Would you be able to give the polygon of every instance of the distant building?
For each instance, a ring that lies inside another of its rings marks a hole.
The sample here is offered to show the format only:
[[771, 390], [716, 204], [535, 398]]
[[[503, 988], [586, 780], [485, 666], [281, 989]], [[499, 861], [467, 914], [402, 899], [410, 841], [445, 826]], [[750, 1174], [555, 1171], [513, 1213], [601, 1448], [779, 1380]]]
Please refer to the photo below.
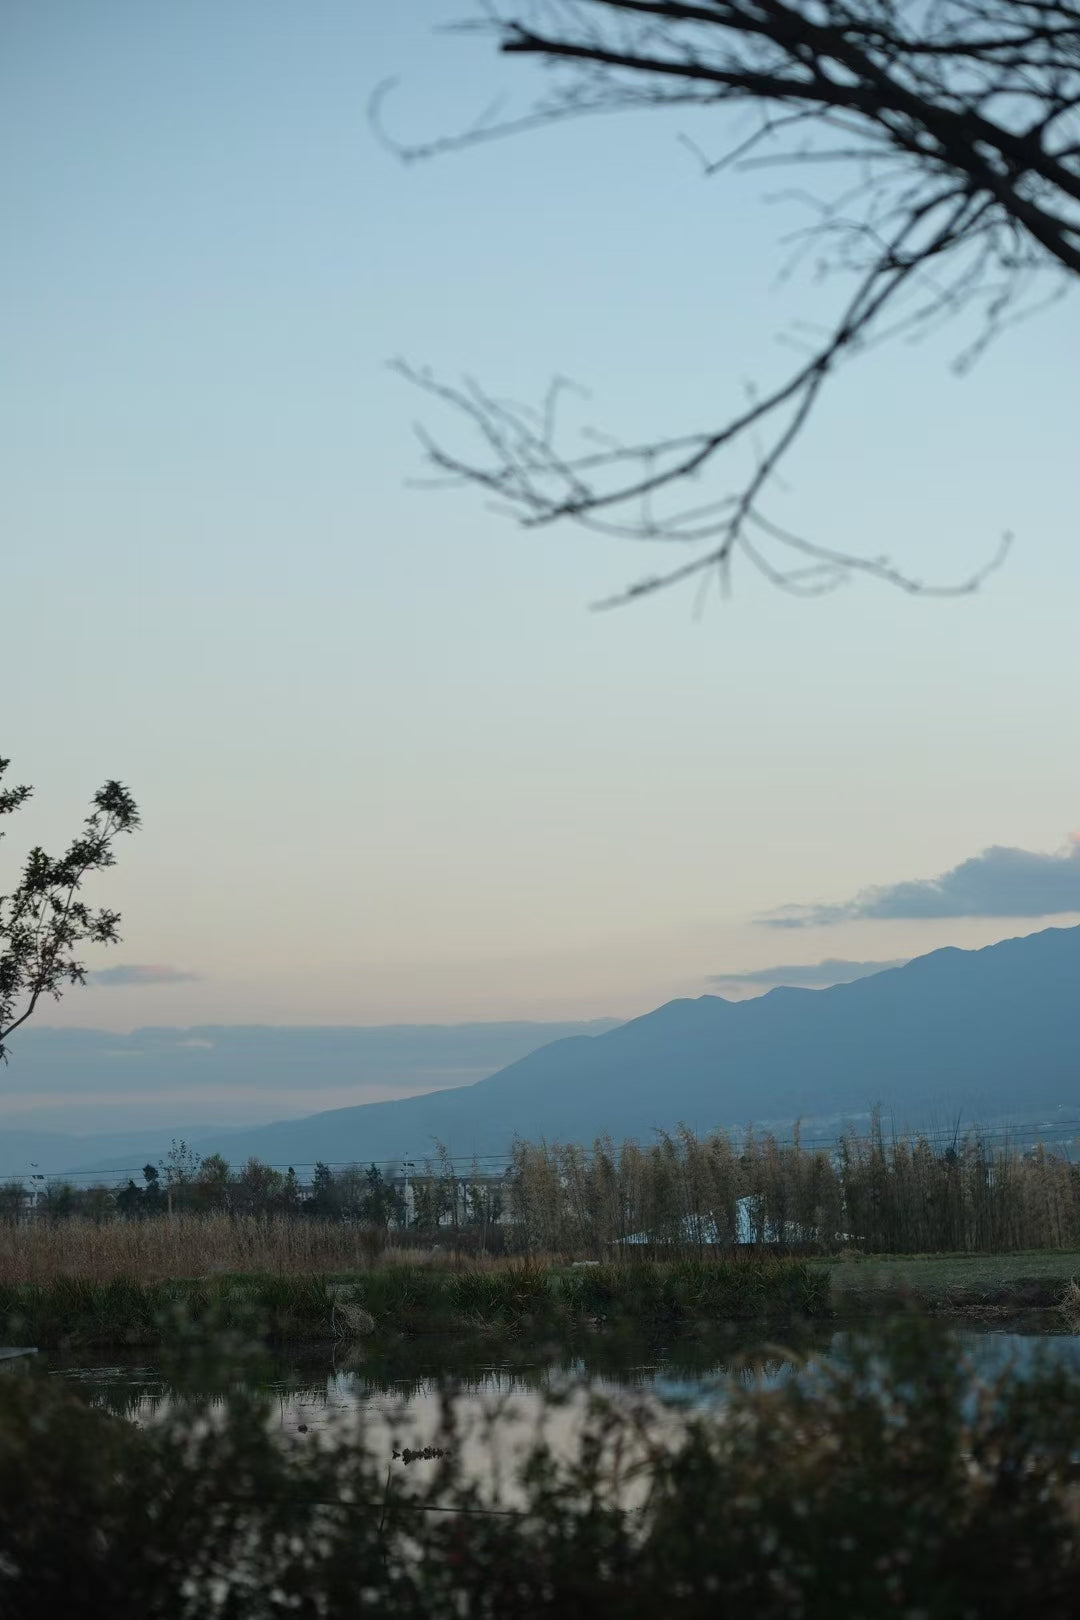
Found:
[[[730, 1240], [725, 1235], [722, 1239], [714, 1221], [708, 1217], [684, 1216], [680, 1224], [679, 1242], [686, 1244], [698, 1244], [706, 1246], [727, 1245]], [[748, 1245], [754, 1242], [752, 1215], [753, 1198], [743, 1197], [736, 1201], [736, 1231], [734, 1242], [740, 1245]], [[658, 1242], [656, 1238], [647, 1233], [640, 1232], [615, 1240], [618, 1244], [632, 1246], [647, 1245]]]
[[45, 1177], [36, 1174], [21, 1178], [13, 1178], [0, 1185], [0, 1219], [19, 1222], [34, 1218], [46, 1195]]

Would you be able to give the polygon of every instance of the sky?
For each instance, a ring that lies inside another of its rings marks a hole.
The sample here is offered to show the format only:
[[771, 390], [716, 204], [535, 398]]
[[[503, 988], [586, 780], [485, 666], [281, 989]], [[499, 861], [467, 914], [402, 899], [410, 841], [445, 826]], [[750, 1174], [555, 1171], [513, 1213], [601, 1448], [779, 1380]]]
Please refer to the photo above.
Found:
[[609, 613], [589, 607], [663, 559], [567, 528], [527, 533], [473, 490], [426, 489], [414, 424], [454, 437], [460, 426], [387, 368], [395, 355], [516, 398], [538, 399], [556, 371], [587, 388], [589, 421], [642, 438], [712, 424], [790, 361], [793, 323], [820, 318], [831, 291], [778, 273], [807, 214], [776, 173], [705, 177], [681, 136], [722, 142], [726, 126], [678, 113], [598, 117], [406, 165], [372, 132], [369, 98], [389, 78], [384, 124], [405, 142], [461, 130], [498, 96], [523, 110], [545, 86], [538, 68], [436, 26], [468, 12], [468, 0], [378, 7], [319, 0], [147, 6], [139, 0], [8, 0], [0, 20], [0, 301], [3, 578], [3, 753], [36, 793], [0, 848], [4, 880], [31, 842], [62, 844], [107, 776], [131, 786], [145, 820], [92, 895], [123, 912], [122, 945], [92, 955], [92, 982], [46, 1011], [42, 1022], [120, 1031], [153, 1024], [370, 1024], [632, 1016], [679, 994], [746, 993], [900, 960], [944, 944], [972, 946], [1080, 917], [1076, 635], [1075, 298], [1003, 336], [966, 380], [949, 369], [969, 332], [882, 347], [840, 375], [787, 467], [775, 514], [828, 544], [885, 555], [943, 583], [966, 577], [1013, 530], [1010, 558], [973, 597], [919, 599], [864, 581], [815, 601], [790, 598], [738, 566], [728, 595], [673, 591]]

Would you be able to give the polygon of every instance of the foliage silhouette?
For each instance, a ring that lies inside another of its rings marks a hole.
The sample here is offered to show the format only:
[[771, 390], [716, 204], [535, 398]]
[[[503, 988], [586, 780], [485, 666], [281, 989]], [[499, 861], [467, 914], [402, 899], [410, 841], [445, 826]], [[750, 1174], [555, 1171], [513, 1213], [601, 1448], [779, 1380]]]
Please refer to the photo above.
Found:
[[[95, 795], [82, 832], [59, 858], [50, 857], [40, 846], [31, 849], [19, 880], [12, 892], [0, 896], [0, 1057], [7, 1058], [6, 1038], [32, 1016], [43, 996], [59, 1000], [66, 986], [85, 983], [87, 970], [79, 955], [84, 944], [118, 943], [119, 912], [104, 908], [93, 910], [79, 897], [84, 879], [115, 864], [114, 844], [119, 835], [134, 831], [141, 821], [133, 796], [120, 782], [109, 780]], [[33, 790], [26, 785], [0, 789], [0, 816], [12, 814], [26, 804]], [[11, 761], [0, 758], [0, 783]]]
[[[836, 1620], [852, 1614], [919, 1613], [937, 1620], [1001, 1620], [1032, 1612], [1053, 1620], [1073, 1616], [1080, 1569], [1079, 1462], [1074, 1443], [1080, 1381], [1049, 1363], [979, 1382], [955, 1344], [927, 1327], [905, 1321], [882, 1340], [855, 1344], [846, 1363], [810, 1367], [773, 1388], [731, 1386], [722, 1404], [700, 1411], [664, 1408], [647, 1399], [592, 1399], [569, 1438], [542, 1431], [514, 1477], [465, 1470], [459, 1405], [447, 1393], [430, 1460], [405, 1464], [364, 1447], [363, 1432], [280, 1433], [240, 1333], [217, 1347], [194, 1336], [183, 1353], [191, 1395], [168, 1402], [140, 1428], [87, 1406], [53, 1380], [0, 1379], [0, 1611], [29, 1620], [42, 1616], [191, 1617], [377, 1613], [428, 1620], [560, 1617], [747, 1614], [762, 1620]], [[197, 1394], [209, 1354], [219, 1374], [214, 1397]]]

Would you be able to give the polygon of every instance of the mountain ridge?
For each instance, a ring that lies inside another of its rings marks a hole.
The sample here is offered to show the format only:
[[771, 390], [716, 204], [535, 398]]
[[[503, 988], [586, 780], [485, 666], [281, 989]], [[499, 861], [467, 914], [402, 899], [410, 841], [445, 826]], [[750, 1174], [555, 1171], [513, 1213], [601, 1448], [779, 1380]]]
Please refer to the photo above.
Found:
[[827, 989], [778, 987], [757, 998], [733, 1002], [716, 995], [677, 999], [601, 1034], [570, 1036], [543, 1046], [468, 1086], [315, 1114], [195, 1143], [201, 1152], [220, 1150], [233, 1160], [251, 1153], [272, 1163], [420, 1160], [441, 1140], [456, 1158], [504, 1154], [514, 1136], [589, 1142], [599, 1134], [643, 1139], [656, 1129], [741, 1127], [752, 1121], [861, 1116], [877, 1103], [892, 1109], [901, 1127], [919, 1124], [941, 1110], [985, 1118], [1024, 1109], [1078, 1108], [1080, 1085], [1080, 927], [1047, 929], [972, 951], [947, 946], [898, 967]]

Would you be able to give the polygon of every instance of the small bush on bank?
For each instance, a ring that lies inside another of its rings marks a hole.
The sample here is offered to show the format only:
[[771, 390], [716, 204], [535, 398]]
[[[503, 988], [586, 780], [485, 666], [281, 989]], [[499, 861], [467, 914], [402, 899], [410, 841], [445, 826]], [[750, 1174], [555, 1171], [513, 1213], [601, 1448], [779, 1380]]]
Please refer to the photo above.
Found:
[[601, 1321], [623, 1321], [629, 1314], [658, 1326], [722, 1320], [744, 1320], [759, 1317], [822, 1316], [830, 1310], [829, 1274], [825, 1268], [801, 1261], [765, 1255], [713, 1260], [689, 1259], [667, 1263], [636, 1262], [576, 1268], [561, 1275], [559, 1287], [570, 1308]]

